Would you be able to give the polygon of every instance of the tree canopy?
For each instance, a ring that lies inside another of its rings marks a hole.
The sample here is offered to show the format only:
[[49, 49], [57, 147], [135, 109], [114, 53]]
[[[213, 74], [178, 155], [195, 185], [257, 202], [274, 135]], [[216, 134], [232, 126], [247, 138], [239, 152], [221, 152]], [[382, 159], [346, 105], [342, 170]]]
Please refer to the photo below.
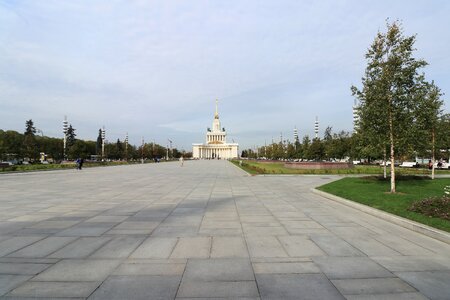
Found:
[[[430, 109], [433, 89], [431, 85], [425, 81], [425, 75], [418, 72], [428, 64], [422, 59], [416, 59], [413, 55], [415, 50], [414, 46], [416, 35], [404, 36], [402, 27], [399, 22], [387, 23], [387, 32], [378, 32], [372, 44], [366, 54], [367, 65], [362, 82], [362, 89], [352, 86], [352, 92], [359, 102], [357, 112], [359, 116], [358, 130], [362, 143], [371, 147], [384, 151], [388, 145], [391, 164], [391, 192], [395, 192], [395, 159], [401, 155], [416, 150], [417, 140], [423, 137], [424, 130], [429, 130], [433, 120], [437, 119], [439, 110], [443, 102], [435, 101], [434, 109]], [[424, 112], [428, 117], [423, 117]]]

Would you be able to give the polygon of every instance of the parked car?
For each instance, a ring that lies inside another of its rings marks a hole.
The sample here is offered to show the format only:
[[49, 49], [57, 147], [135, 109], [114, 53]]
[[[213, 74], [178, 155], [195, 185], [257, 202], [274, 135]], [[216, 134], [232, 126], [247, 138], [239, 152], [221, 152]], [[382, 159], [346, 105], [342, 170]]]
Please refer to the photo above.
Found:
[[444, 161], [445, 162], [435, 162], [434, 165], [435, 169], [450, 169], [450, 164]]

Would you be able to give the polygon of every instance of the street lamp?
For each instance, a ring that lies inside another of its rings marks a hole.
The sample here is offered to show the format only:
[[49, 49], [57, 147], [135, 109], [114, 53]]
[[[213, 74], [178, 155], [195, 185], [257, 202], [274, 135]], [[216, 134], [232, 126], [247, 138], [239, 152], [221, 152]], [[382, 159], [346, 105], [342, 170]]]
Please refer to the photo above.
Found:
[[127, 162], [128, 160], [128, 133], [126, 133], [125, 142], [125, 158]]
[[67, 137], [68, 125], [67, 116], [64, 116], [63, 125], [63, 131], [64, 135], [63, 142], [63, 160], [66, 160], [66, 149]]
[[314, 128], [315, 136], [315, 138], [318, 138], [319, 126], [319, 124], [318, 117], [316, 116]]
[[142, 137], [142, 154], [141, 163], [144, 164], [144, 137]]
[[166, 150], [166, 161], [168, 161], [169, 151], [169, 145], [167, 145]]
[[44, 134], [42, 130], [37, 128], [36, 127], [36, 132], [41, 134], [42, 137], [44, 137]]
[[105, 140], [106, 136], [105, 127], [104, 125], [101, 132], [102, 144], [102, 161], [104, 161], [105, 153]]

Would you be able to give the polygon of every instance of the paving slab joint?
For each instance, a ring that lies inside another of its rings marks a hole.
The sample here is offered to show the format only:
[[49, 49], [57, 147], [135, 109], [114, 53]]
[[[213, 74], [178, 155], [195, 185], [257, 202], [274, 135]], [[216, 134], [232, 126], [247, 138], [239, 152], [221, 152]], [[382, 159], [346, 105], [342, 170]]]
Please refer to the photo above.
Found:
[[450, 234], [444, 231], [419, 223], [396, 215], [386, 212], [349, 200], [318, 190], [314, 188], [311, 188], [311, 192], [312, 192], [323, 197], [353, 208], [379, 218], [395, 224], [415, 232], [417, 232], [427, 236], [441, 241], [445, 243], [450, 244]]

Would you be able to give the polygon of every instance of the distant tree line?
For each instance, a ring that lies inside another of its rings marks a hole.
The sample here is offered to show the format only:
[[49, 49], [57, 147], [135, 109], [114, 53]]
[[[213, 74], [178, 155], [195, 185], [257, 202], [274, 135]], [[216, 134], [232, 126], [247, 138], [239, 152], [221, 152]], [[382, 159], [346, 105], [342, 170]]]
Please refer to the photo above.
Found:
[[301, 142], [298, 140], [292, 142], [288, 140], [284, 140], [277, 143], [274, 142], [268, 145], [245, 150], [242, 151], [242, 157], [257, 158], [263, 158], [275, 160], [282, 159], [296, 159], [322, 161], [323, 160], [339, 160], [351, 157], [357, 157], [357, 154], [353, 152], [353, 141], [352, 136], [349, 132], [343, 131], [336, 133], [332, 133], [332, 127], [328, 126], [326, 129], [323, 139], [319, 138], [315, 138], [311, 139], [308, 135], [304, 136]]
[[[243, 150], [240, 156], [250, 158], [264, 158], [273, 160], [286, 159], [298, 159], [318, 161], [342, 160], [347, 158], [353, 160], [364, 160], [368, 162], [385, 159], [383, 148], [376, 144], [369, 143], [363, 131], [351, 133], [345, 131], [333, 132], [332, 127], [328, 126], [322, 138], [311, 138], [307, 135], [300, 141], [293, 141], [285, 140], [278, 142], [274, 142], [265, 146], [259, 146]], [[435, 152], [436, 159], [449, 159], [450, 141], [450, 114], [446, 114], [439, 117], [436, 124], [435, 133]], [[407, 147], [402, 149], [396, 157], [398, 160], [407, 161], [414, 161], [415, 157], [431, 159], [432, 155], [432, 144], [430, 143], [431, 135], [424, 132], [421, 137]]]
[[[96, 141], [92, 141], [77, 139], [76, 130], [71, 124], [68, 127], [66, 135], [66, 158], [71, 160], [79, 158], [90, 159], [92, 155], [96, 155], [98, 159], [117, 160], [126, 160], [153, 159], [157, 158], [164, 159], [168, 153], [170, 159], [174, 158], [178, 158], [182, 155], [187, 158], [193, 155], [189, 152], [183, 152], [175, 148], [169, 149], [153, 142], [138, 146], [127, 144], [119, 139], [114, 142], [105, 142], [104, 155], [102, 159], [102, 147], [101, 128], [99, 131], [99, 136]], [[11, 160], [22, 161], [39, 162], [41, 158], [41, 153], [44, 153], [46, 158], [58, 162], [64, 159], [64, 151], [63, 138], [59, 138], [49, 137], [37, 134], [38, 130], [36, 129], [32, 120], [26, 120], [24, 133], [20, 133], [12, 130], [4, 130], [0, 129], [0, 159], [3, 161]]]

